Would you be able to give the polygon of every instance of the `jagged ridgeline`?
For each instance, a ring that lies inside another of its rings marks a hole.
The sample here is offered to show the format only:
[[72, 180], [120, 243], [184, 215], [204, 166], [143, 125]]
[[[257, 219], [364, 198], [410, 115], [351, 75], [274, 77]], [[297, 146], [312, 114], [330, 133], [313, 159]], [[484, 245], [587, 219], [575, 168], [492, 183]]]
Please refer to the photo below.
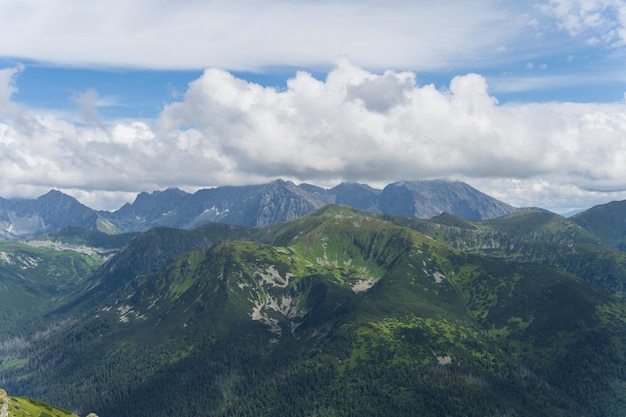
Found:
[[[227, 240], [182, 255], [158, 270], [138, 266], [133, 246], [147, 255], [145, 240], [137, 239], [104, 266], [75, 302], [68, 304], [62, 315], [82, 315], [81, 319], [31, 342], [21, 352], [24, 361], [3, 369], [0, 378], [5, 387], [81, 412], [94, 411], [101, 416], [247, 416], [251, 415], [312, 416], [445, 416], [622, 416], [626, 410], [626, 360], [622, 349], [626, 342], [626, 307], [620, 299], [570, 274], [547, 266], [520, 263], [468, 254], [418, 232], [354, 209], [330, 205], [298, 220], [254, 231], [235, 230], [239, 240]], [[179, 231], [165, 229], [155, 232], [159, 241], [176, 248]], [[122, 269], [123, 259], [131, 260], [135, 268]], [[99, 291], [110, 279], [116, 284]]]
[[247, 186], [230, 186], [199, 190], [192, 194], [173, 188], [148, 194], [144, 192], [140, 193], [132, 204], [126, 204], [114, 212], [92, 210], [70, 196], [57, 191], [52, 191], [34, 200], [7, 200], [0, 197], [0, 240], [26, 239], [55, 231], [66, 226], [76, 226], [112, 234], [126, 232], [146, 231], [155, 227], [169, 227], [192, 229], [211, 222], [215, 222], [252, 227], [263, 227], [300, 217], [328, 204], [341, 204], [372, 212], [381, 212], [427, 219], [444, 211], [463, 217], [474, 219], [492, 218], [517, 210], [511, 206], [486, 195], [464, 183], [439, 180], [423, 181], [404, 181], [390, 184], [381, 191], [363, 184], [345, 183], [329, 189], [304, 184], [297, 186], [290, 181], [276, 180], [271, 183]]

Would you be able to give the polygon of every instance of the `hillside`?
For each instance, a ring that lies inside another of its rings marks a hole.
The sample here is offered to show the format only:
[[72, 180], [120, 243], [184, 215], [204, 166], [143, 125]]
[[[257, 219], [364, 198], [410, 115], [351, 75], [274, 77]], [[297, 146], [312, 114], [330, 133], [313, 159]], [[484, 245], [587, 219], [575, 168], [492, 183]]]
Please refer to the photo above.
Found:
[[78, 288], [105, 260], [105, 255], [91, 248], [71, 248], [58, 245], [52, 246], [52, 242], [34, 241], [25, 243], [13, 242], [0, 242], [0, 313], [0, 337], [23, 332], [28, 327], [38, 323], [43, 315], [65, 302], [65, 297]]
[[[31, 417], [35, 416], [46, 417], [77, 417], [76, 415], [65, 410], [54, 407], [42, 402], [24, 397], [13, 397], [8, 395], [4, 390], [0, 389], [0, 417]], [[98, 417], [93, 414], [87, 417], [93, 416]]]
[[58, 191], [53, 190], [34, 200], [23, 199], [19, 200], [9, 200], [0, 198], [0, 239], [5, 240], [23, 239], [52, 232], [67, 226], [76, 226], [87, 229], [104, 231], [110, 233], [117, 233], [121, 231], [95, 211], [82, 204], [72, 197]]
[[409, 227], [466, 252], [478, 255], [494, 257], [510, 261], [548, 265], [567, 271], [594, 285], [602, 288], [621, 298], [626, 298], [626, 253], [602, 244], [600, 239], [573, 221], [550, 212], [529, 209], [516, 212], [496, 219], [480, 221], [471, 221], [445, 214], [426, 220], [420, 220], [391, 216], [382, 216], [398, 225]]
[[626, 201], [614, 201], [606, 204], [595, 206], [583, 212], [572, 216], [571, 220], [598, 238], [602, 243], [626, 252]]
[[161, 227], [152, 229], [144, 233], [138, 234], [128, 241], [127, 245], [120, 250], [105, 263], [100, 266], [86, 281], [83, 286], [75, 291], [71, 300], [51, 313], [59, 316], [69, 311], [90, 307], [94, 302], [98, 302], [138, 275], [158, 272], [179, 257], [196, 249], [208, 247], [222, 240], [237, 239], [250, 239], [254, 232], [249, 228], [227, 225], [219, 223], [210, 223], [192, 231], [187, 230]]
[[[20, 351], [26, 361], [0, 373], [0, 381], [13, 391], [23, 391], [74, 410], [95, 410], [101, 417], [187, 415], [210, 416], [266, 415], [301, 416], [344, 415], [425, 415], [619, 416], [626, 410], [624, 386], [626, 369], [621, 347], [626, 341], [626, 307], [619, 299], [567, 273], [552, 268], [469, 255], [415, 231], [347, 207], [328, 206], [310, 216], [257, 231], [245, 240], [225, 240], [164, 261], [164, 269], [147, 259], [143, 260], [155, 268], [135, 269], [123, 276], [102, 274], [86, 288], [116, 283], [103, 292], [80, 292], [83, 302], [68, 305], [63, 314], [82, 315], [82, 319], [51, 332]], [[177, 234], [163, 229], [155, 237], [173, 247], [179, 246]], [[137, 262], [121, 254], [105, 265], [133, 265]]]

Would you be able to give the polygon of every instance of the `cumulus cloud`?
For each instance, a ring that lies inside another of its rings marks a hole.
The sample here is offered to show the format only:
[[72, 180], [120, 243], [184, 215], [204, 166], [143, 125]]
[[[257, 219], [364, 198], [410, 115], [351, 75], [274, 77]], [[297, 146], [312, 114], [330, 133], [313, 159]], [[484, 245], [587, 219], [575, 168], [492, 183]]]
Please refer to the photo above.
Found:
[[[341, 59], [323, 80], [303, 71], [295, 74], [284, 89], [266, 87], [243, 80], [222, 69], [208, 69], [190, 85], [180, 101], [167, 104], [155, 123], [128, 120], [112, 123], [104, 130], [92, 125], [74, 124], [55, 115], [27, 112], [27, 116], [0, 122], [0, 194], [6, 197], [21, 192], [42, 193], [53, 187], [63, 189], [100, 208], [117, 208], [135, 192], [176, 186], [192, 190], [203, 187], [264, 182], [278, 177], [330, 186], [342, 181], [359, 181], [377, 185], [398, 180], [442, 177], [462, 179], [510, 203], [551, 208], [589, 205], [603, 195], [626, 198], [626, 103], [586, 104], [567, 103], [501, 104], [490, 92], [486, 78], [475, 73], [455, 77], [445, 89], [418, 84], [415, 73], [388, 71], [378, 75]], [[10, 93], [15, 87], [15, 70], [5, 70], [0, 92], [4, 92], [4, 106], [11, 107]], [[90, 106], [96, 98], [90, 93], [84, 99]]]
[[415, 76], [411, 73], [404, 73], [398, 74], [388, 70], [383, 76], [374, 76], [370, 75], [360, 80], [356, 80], [347, 86], [347, 99], [351, 100], [356, 99], [361, 100], [367, 110], [377, 112], [387, 112], [399, 105], [406, 104], [407, 95], [404, 95], [414, 89], [415, 83]]

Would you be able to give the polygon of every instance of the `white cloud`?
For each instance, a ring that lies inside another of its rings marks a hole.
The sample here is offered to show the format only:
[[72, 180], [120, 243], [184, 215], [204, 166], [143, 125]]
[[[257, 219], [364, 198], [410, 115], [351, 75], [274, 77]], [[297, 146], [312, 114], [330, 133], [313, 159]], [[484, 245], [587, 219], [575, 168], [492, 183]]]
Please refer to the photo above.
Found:
[[626, 45], [626, 5], [623, 0], [549, 0], [548, 4], [543, 6], [542, 10], [558, 19], [559, 26], [573, 36], [588, 33], [597, 34], [590, 36], [587, 40], [588, 44], [596, 45], [601, 43], [611, 47], [617, 47]]
[[[208, 186], [246, 184], [281, 178], [330, 185], [346, 180], [379, 184], [397, 180], [441, 177], [462, 179], [512, 204], [562, 208], [581, 206], [626, 195], [626, 103], [604, 104], [545, 103], [541, 104], [500, 104], [490, 93], [486, 79], [476, 73], [455, 77], [446, 90], [418, 84], [414, 73], [388, 71], [377, 75], [341, 59], [324, 80], [316, 79], [306, 72], [298, 72], [282, 90], [264, 87], [238, 78], [223, 70], [209, 69], [190, 85], [181, 101], [168, 104], [154, 125], [141, 121], [116, 122], [102, 129], [97, 126], [78, 125], [51, 114], [38, 114], [24, 108], [19, 118], [8, 118], [0, 124], [0, 195], [6, 197], [28, 194], [35, 197], [54, 187], [67, 191], [98, 208], [117, 208], [134, 193], [177, 186], [190, 190]], [[15, 91], [14, 70], [6, 70], [0, 91]], [[4, 107], [14, 105], [9, 98]]]
[[95, 89], [91, 88], [76, 96], [74, 100], [78, 106], [80, 111], [80, 117], [84, 123], [93, 124], [103, 127], [102, 121], [101, 121], [98, 108], [98, 93]]
[[18, 90], [15, 81], [16, 75], [24, 69], [22, 65], [16, 67], [0, 69], [0, 119], [11, 119], [19, 116], [22, 111], [21, 107], [12, 101], [12, 97]]
[[397, 67], [418, 69], [447, 67], [459, 62], [473, 62], [479, 57], [483, 59], [507, 49], [506, 45], [529, 25], [519, 8], [501, 0], [402, 1], [305, 0], [296, 2], [281, 0], [257, 2], [247, 0], [215, 1], [184, 0], [175, 2], [144, 0], [95, 0], [87, 2], [60, 0], [22, 0], [18, 2], [0, 2], [0, 56], [10, 56], [71, 65], [96, 65], [151, 68], [207, 68], [254, 69], [272, 65], [313, 66], [329, 66], [333, 57], [344, 55], [360, 65], [370, 68]]

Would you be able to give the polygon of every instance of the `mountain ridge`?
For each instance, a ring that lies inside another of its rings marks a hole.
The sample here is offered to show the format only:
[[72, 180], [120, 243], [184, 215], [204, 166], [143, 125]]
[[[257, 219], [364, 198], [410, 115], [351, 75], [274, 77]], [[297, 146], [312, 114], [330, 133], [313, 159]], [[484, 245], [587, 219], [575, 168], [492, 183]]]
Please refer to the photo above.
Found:
[[250, 227], [264, 227], [300, 217], [328, 204], [342, 204], [370, 212], [394, 214], [420, 218], [428, 218], [445, 211], [458, 216], [474, 219], [492, 218], [515, 211], [515, 207], [499, 201], [463, 183], [440, 180], [402, 181], [390, 184], [380, 191], [364, 184], [346, 182], [329, 189], [325, 189], [307, 184], [296, 185], [292, 182], [279, 179], [265, 184], [245, 186], [229, 186], [198, 190], [191, 194], [177, 188], [170, 188], [160, 191], [138, 193], [133, 203], [127, 203], [115, 211], [96, 211], [82, 204], [72, 197], [55, 190], [33, 200], [12, 200], [0, 199], [0, 239], [7, 240], [26, 239], [53, 231], [66, 226], [75, 226], [112, 233], [147, 231], [151, 228], [160, 226], [188, 229], [192, 229], [210, 222], [217, 222]]

